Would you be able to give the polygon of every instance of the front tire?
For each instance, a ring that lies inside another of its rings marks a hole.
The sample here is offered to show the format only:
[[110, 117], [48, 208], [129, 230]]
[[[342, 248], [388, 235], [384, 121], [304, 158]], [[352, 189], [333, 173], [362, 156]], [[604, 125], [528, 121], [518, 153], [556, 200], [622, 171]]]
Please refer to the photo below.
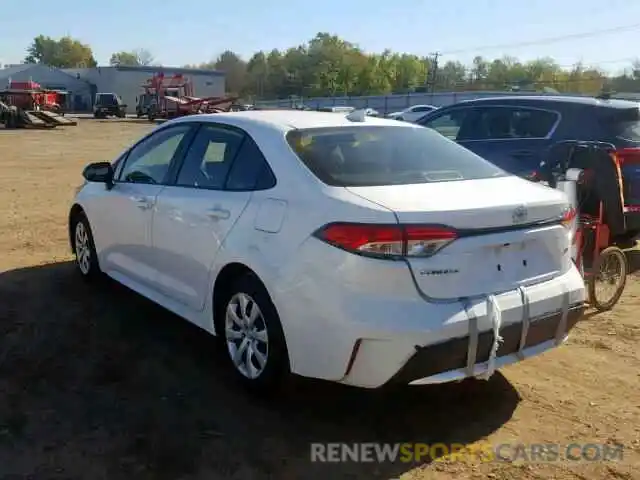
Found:
[[219, 334], [224, 344], [227, 360], [237, 379], [247, 387], [254, 390], [265, 392], [277, 389], [290, 373], [286, 343], [278, 314], [264, 286], [254, 274], [245, 274], [234, 281], [227, 297], [223, 302], [223, 307], [219, 311], [222, 316], [222, 321], [218, 323], [222, 330]]
[[76, 267], [82, 278], [87, 281], [93, 281], [101, 277], [102, 273], [99, 266], [97, 254], [89, 222], [84, 212], [80, 212], [74, 217], [71, 229], [74, 253], [76, 258]]
[[[626, 279], [629, 269], [625, 253], [619, 248], [615, 246], [610, 246], [603, 250], [597, 258], [592, 268], [592, 273], [587, 283], [589, 298], [595, 309], [601, 312], [611, 310], [618, 302], [623, 292], [626, 285]], [[600, 282], [606, 284], [611, 288], [602, 293], [597, 287]], [[615, 268], [616, 272], [612, 272]]]

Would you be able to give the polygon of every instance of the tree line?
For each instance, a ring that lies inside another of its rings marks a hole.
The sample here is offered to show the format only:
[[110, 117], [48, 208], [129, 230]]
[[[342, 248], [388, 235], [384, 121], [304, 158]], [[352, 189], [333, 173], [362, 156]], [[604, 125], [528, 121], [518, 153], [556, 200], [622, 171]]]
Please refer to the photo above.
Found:
[[[307, 43], [284, 50], [258, 51], [248, 61], [229, 49], [212, 61], [184, 67], [221, 70], [226, 76], [227, 90], [231, 93], [266, 99], [292, 97], [359, 95], [374, 95], [428, 91], [473, 90], [536, 90], [551, 89], [560, 92], [598, 93], [604, 90], [632, 92], [640, 90], [640, 62], [635, 62], [622, 74], [610, 76], [600, 69], [578, 63], [571, 66], [561, 66], [553, 58], [540, 58], [526, 63], [510, 56], [492, 59], [476, 56], [470, 66], [457, 61], [396, 52], [366, 53], [355, 44], [328, 33], [319, 33]], [[36, 37], [28, 48], [25, 63], [43, 63], [60, 68], [92, 67], [97, 65], [90, 46], [68, 36], [57, 39], [41, 35]], [[154, 65], [154, 56], [146, 49], [137, 49], [130, 51], [114, 52], [110, 59], [110, 65]]]

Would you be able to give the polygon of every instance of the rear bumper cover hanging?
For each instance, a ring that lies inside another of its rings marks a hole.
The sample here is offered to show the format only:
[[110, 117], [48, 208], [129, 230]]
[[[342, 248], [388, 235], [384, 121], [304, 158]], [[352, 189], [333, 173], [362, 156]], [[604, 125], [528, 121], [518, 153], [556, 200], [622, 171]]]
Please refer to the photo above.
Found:
[[388, 382], [406, 384], [432, 376], [460, 370], [464, 377], [473, 377], [489, 380], [495, 371], [496, 360], [503, 356], [514, 355], [520, 360], [525, 359], [527, 350], [545, 343], [552, 341], [557, 345], [561, 344], [570, 330], [575, 326], [582, 316], [585, 308], [584, 304], [569, 305], [569, 292], [565, 289], [562, 295], [562, 307], [558, 311], [532, 318], [530, 314], [530, 302], [525, 288], [519, 288], [522, 305], [522, 321], [502, 326], [502, 313], [494, 295], [486, 296], [487, 312], [491, 319], [492, 329], [480, 333], [477, 317], [469, 300], [465, 299], [463, 304], [468, 320], [468, 335], [447, 340], [443, 342], [426, 346], [416, 346], [416, 352], [396, 375]]

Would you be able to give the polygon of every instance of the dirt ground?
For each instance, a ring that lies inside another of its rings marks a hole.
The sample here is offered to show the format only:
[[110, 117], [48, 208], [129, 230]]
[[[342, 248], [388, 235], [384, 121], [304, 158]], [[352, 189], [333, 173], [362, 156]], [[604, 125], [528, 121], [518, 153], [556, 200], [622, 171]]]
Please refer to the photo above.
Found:
[[[585, 316], [566, 346], [501, 371], [488, 382], [476, 381], [444, 386], [373, 392], [308, 381], [297, 381], [286, 396], [270, 400], [253, 398], [238, 388], [219, 364], [213, 341], [185, 322], [122, 287], [109, 283], [100, 288], [88, 287], [76, 276], [69, 252], [66, 226], [67, 212], [85, 163], [110, 159], [151, 126], [132, 122], [80, 120], [79, 126], [49, 131], [0, 131], [0, 478], [69, 479], [337, 479], [341, 478], [466, 479], [569, 479], [640, 478], [640, 282], [631, 276], [622, 301], [612, 313]], [[409, 442], [478, 444], [482, 443], [623, 444], [623, 462], [483, 462], [477, 459], [458, 462], [445, 458], [426, 463], [356, 463], [322, 464], [310, 462], [310, 442]]]

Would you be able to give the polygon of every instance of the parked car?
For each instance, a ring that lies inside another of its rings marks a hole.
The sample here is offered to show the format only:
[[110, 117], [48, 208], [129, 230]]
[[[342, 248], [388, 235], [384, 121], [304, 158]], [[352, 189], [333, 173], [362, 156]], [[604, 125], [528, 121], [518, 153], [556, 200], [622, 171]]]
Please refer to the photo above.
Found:
[[439, 108], [431, 105], [414, 105], [402, 111], [398, 112], [394, 112], [387, 115], [387, 118], [403, 121], [413, 122], [423, 117], [427, 113], [431, 112]]
[[230, 369], [250, 387], [274, 387], [291, 373], [370, 389], [394, 382], [405, 384], [437, 383], [490, 374], [497, 368], [560, 345], [582, 313], [585, 296], [584, 282], [569, 256], [571, 211], [563, 193], [513, 176], [435, 132], [412, 124], [366, 116], [361, 110], [347, 114], [273, 110], [186, 116], [166, 122], [125, 150], [115, 161], [89, 164], [84, 170], [85, 184], [79, 189], [69, 213], [70, 241], [80, 275], [87, 280], [99, 279], [103, 273], [220, 338]]
[[583, 140], [609, 142], [619, 148], [640, 147], [640, 112], [638, 103], [621, 100], [603, 100], [586, 97], [556, 96], [514, 96], [469, 100], [445, 107], [421, 117], [416, 123], [435, 130], [511, 173], [526, 177], [536, 173], [549, 147], [555, 142], [563, 140]]
[[94, 118], [106, 118], [109, 116], [115, 116], [123, 119], [126, 115], [126, 111], [127, 105], [123, 103], [121, 98], [116, 93], [97, 93], [96, 96], [93, 109]]
[[326, 107], [319, 107], [317, 110], [321, 112], [346, 113], [354, 112], [355, 108], [356, 107], [350, 106], [328, 106]]

